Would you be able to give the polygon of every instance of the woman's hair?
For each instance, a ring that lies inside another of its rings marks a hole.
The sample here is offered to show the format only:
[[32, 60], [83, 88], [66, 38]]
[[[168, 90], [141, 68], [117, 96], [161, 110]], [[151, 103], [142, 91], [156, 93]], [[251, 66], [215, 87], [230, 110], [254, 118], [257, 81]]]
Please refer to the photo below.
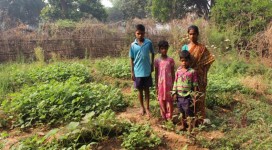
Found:
[[135, 25], [136, 31], [141, 31], [145, 32], [145, 26], [141, 24], [138, 24], [136, 26]]
[[161, 40], [160, 42], [159, 40], [158, 46], [160, 50], [161, 47], [166, 48], [168, 49], [169, 47], [169, 43], [165, 40]]
[[183, 50], [179, 52], [179, 55], [180, 59], [184, 59], [189, 60], [191, 59], [189, 51], [185, 50]]
[[192, 25], [188, 27], [188, 32], [187, 30], [188, 34], [190, 30], [194, 30], [197, 34], [198, 36], [199, 34], [199, 30], [197, 26], [196, 25]]

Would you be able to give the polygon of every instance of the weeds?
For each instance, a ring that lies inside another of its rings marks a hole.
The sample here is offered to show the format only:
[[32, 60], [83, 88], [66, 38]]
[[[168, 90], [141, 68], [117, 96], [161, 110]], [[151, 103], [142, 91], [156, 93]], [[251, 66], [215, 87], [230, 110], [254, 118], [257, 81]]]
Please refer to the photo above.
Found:
[[145, 149], [152, 148], [156, 147], [161, 144], [161, 139], [151, 130], [150, 126], [146, 125], [136, 125], [138, 124], [134, 125], [129, 129], [128, 133], [125, 133], [123, 136], [124, 142], [123, 140], [122, 146], [129, 150], [141, 149]]
[[[42, 83], [35, 86], [27, 86], [23, 88], [20, 92], [14, 93], [9, 95], [10, 99], [3, 100], [2, 107], [6, 113], [17, 116], [16, 126], [21, 125], [21, 129], [22, 128], [28, 127], [38, 123], [48, 123], [49, 125], [53, 124], [64, 123], [71, 120], [78, 121], [85, 113], [96, 110], [97, 115], [104, 111], [110, 109], [116, 111], [120, 111], [128, 105], [123, 101], [122, 95], [119, 90], [104, 85], [96, 84], [91, 83], [89, 84], [80, 85], [83, 79], [74, 77], [64, 82], [51, 81], [47, 83]], [[108, 91], [105, 94], [104, 91]]]
[[96, 61], [96, 68], [101, 74], [117, 78], [126, 79], [130, 79], [130, 73], [131, 75], [130, 68], [129, 59], [122, 58], [116, 59], [108, 57], [103, 59]]

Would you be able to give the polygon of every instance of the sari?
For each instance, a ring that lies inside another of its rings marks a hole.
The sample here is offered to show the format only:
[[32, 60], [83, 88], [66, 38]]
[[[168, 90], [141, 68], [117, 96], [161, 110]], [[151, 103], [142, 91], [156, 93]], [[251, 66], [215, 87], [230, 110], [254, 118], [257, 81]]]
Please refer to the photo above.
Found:
[[205, 46], [201, 44], [198, 44], [190, 48], [189, 52], [191, 56], [191, 58], [190, 67], [191, 67], [196, 70], [198, 79], [198, 86], [199, 92], [203, 93], [201, 95], [196, 102], [195, 107], [195, 114], [200, 114], [205, 120], [206, 114], [205, 109], [205, 105], [206, 87], [208, 82], [207, 78], [207, 74], [211, 65], [215, 60], [213, 55], [209, 52]]

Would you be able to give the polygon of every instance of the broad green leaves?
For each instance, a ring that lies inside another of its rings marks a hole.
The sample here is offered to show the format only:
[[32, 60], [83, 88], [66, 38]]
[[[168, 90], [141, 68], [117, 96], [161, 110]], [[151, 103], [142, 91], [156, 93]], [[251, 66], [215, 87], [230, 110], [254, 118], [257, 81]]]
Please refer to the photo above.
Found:
[[123, 97], [119, 89], [114, 88], [105, 85], [92, 83], [88, 83], [89, 77], [90, 76], [87, 69], [84, 65], [76, 63], [71, 64], [69, 63], [58, 63], [56, 64], [52, 64], [48, 66], [40, 67], [31, 69], [25, 72], [17, 72], [12, 76], [13, 88], [18, 88], [15, 93], [11, 93], [7, 95], [8, 99], [5, 99], [2, 103], [2, 109], [11, 115], [15, 116], [16, 121], [14, 126], [20, 126], [23, 128], [31, 126], [35, 124], [45, 124], [53, 125], [73, 121], [79, 121], [87, 112], [95, 111], [96, 116], [106, 110], [122, 111], [127, 105], [125, 101], [124, 103]]
[[79, 79], [74, 77], [64, 82], [52, 81], [45, 83], [41, 83], [34, 86], [26, 86], [20, 91], [9, 95], [10, 99], [4, 100], [2, 104], [3, 109], [8, 113], [14, 114], [18, 114], [16, 125], [21, 125], [21, 129], [39, 123], [46, 123], [51, 125], [68, 122], [69, 121], [78, 121], [87, 113], [93, 111], [97, 114], [99, 114], [106, 110], [110, 109], [116, 111], [120, 111], [124, 109], [127, 105], [123, 100], [121, 92], [117, 89], [105, 85], [90, 83], [81, 85]]
[[121, 58], [123, 59], [104, 58], [106, 59], [102, 59], [98, 61], [97, 62], [97, 67], [96, 67], [101, 74], [113, 77], [124, 79], [129, 79], [130, 77], [130, 68], [129, 59]]

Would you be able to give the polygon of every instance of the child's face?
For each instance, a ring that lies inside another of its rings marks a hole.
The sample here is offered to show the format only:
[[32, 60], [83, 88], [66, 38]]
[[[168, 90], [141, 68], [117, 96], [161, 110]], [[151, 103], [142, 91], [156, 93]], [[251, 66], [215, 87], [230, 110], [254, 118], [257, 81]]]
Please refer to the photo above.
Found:
[[145, 33], [144, 31], [136, 30], [135, 35], [138, 40], [142, 41], [144, 39]]
[[163, 56], [167, 55], [168, 48], [166, 47], [160, 47], [159, 50], [162, 56], [163, 54]]
[[198, 36], [196, 32], [194, 31], [196, 30], [191, 29], [190, 31], [189, 29], [189, 33], [188, 31], [190, 41], [195, 42], [197, 42]]
[[181, 67], [184, 68], [188, 68], [189, 66], [189, 60], [185, 59], [186, 58], [182, 58], [180, 59], [181, 65]]

